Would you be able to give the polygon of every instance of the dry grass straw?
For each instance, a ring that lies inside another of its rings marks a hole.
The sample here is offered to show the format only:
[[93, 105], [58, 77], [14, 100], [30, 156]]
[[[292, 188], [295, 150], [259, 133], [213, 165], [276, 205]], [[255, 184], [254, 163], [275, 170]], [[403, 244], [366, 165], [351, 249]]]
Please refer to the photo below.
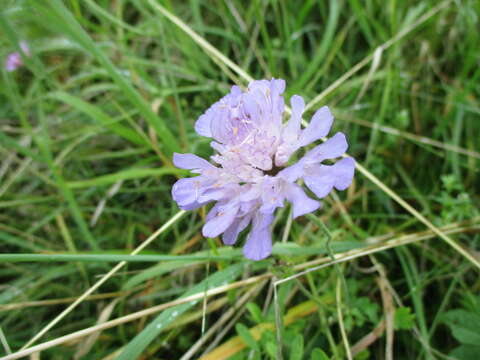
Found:
[[[226, 285], [217, 287], [209, 290], [205, 292], [203, 291], [185, 298], [178, 299], [168, 302], [90, 327], [72, 333], [55, 339], [14, 353], [1, 358], [0, 360], [11, 360], [16, 359], [57, 346], [66, 342], [76, 340], [97, 332], [149, 316], [174, 306], [224, 293], [233, 289], [240, 288], [253, 285], [265, 280], [272, 278], [273, 274], [268, 272], [261, 275], [255, 276]], [[313, 271], [317, 271], [331, 266], [396, 247], [434, 238], [436, 234], [431, 231], [424, 231], [411, 234], [394, 237], [389, 240], [376, 243], [361, 249], [358, 249], [336, 254], [334, 254], [334, 261], [329, 256], [325, 256], [297, 265], [293, 267], [295, 271], [300, 271], [299, 273], [276, 282], [277, 286], [285, 282], [289, 281]], [[455, 223], [442, 227], [442, 231], [450, 235], [480, 230], [479, 218], [475, 218], [471, 222]]]

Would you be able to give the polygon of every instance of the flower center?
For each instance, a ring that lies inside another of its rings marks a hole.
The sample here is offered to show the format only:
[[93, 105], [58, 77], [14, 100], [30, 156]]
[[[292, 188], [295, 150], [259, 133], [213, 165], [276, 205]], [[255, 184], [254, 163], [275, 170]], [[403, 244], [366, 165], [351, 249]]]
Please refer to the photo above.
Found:
[[274, 177], [282, 170], [285, 168], [283, 167], [273, 166], [272, 169], [271, 169], [267, 171], [263, 171], [265, 175], [268, 175]]

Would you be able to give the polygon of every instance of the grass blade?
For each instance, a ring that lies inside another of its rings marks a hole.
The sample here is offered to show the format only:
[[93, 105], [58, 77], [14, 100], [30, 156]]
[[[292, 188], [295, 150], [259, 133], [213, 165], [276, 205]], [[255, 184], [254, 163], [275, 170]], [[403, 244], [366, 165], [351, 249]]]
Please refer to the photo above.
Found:
[[148, 123], [156, 130], [157, 134], [162, 140], [167, 150], [171, 153], [180, 150], [179, 145], [176, 139], [166, 125], [152, 110], [146, 101], [134, 88], [127, 78], [98, 47], [81, 26], [76, 19], [68, 10], [62, 2], [58, 0], [53, 0], [48, 3], [50, 5], [48, 10], [38, 3], [34, 1], [32, 4], [41, 14], [50, 14], [66, 32], [70, 36], [82, 46], [86, 51], [94, 56], [132, 103], [140, 112]]
[[[133, 360], [138, 358], [145, 349], [158, 335], [163, 329], [174, 321], [180, 315], [195, 305], [198, 302], [196, 301], [176, 306], [164, 311], [156, 318], [139, 334], [128, 344], [117, 359], [118, 360]], [[239, 276], [240, 276], [244, 269], [244, 265], [241, 263], [233, 265], [210, 276], [206, 278], [184, 294], [183, 297], [190, 296], [205, 291], [207, 285], [210, 289], [232, 281]]]

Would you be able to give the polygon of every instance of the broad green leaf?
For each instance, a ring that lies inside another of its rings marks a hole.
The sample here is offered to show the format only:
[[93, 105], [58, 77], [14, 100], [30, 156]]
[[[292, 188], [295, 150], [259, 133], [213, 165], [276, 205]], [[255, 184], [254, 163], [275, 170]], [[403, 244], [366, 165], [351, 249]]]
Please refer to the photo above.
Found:
[[467, 344], [479, 346], [480, 342], [480, 317], [478, 314], [461, 309], [456, 309], [448, 312], [444, 315], [443, 320], [450, 328], [454, 337], [463, 344]]
[[479, 359], [480, 349], [480, 345], [461, 345], [453, 350], [449, 355], [454, 358], [460, 360], [477, 360]]
[[324, 351], [318, 348], [315, 348], [312, 352], [311, 356], [311, 360], [329, 360], [329, 358], [325, 353]]
[[290, 358], [290, 360], [300, 360], [303, 358], [304, 348], [304, 340], [302, 335], [298, 334], [296, 334], [291, 341]]
[[277, 347], [276, 343], [272, 342], [268, 342], [265, 347], [268, 354], [272, 359], [276, 359], [277, 357]]
[[249, 329], [244, 325], [240, 323], [235, 324], [235, 328], [237, 332], [244, 342], [252, 349], [259, 351], [259, 348], [257, 342], [252, 336], [250, 333]]
[[246, 304], [246, 307], [252, 317], [255, 322], [260, 323], [264, 321], [264, 316], [263, 318], [262, 312], [259, 306], [256, 304], [252, 302], [250, 302]]
[[394, 322], [394, 326], [396, 330], [407, 330], [412, 329], [415, 324], [414, 319], [415, 321], [415, 315], [411, 313], [411, 309], [408, 307], [401, 307], [395, 310]]

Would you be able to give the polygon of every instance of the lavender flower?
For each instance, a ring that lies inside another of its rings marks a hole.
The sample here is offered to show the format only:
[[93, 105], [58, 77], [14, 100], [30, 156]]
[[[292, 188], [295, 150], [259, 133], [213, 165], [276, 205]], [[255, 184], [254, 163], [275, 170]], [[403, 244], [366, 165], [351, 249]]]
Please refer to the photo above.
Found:
[[202, 231], [204, 236], [213, 238], [222, 234], [223, 243], [233, 246], [239, 234], [251, 223], [251, 230], [247, 237], [243, 250], [245, 257], [254, 260], [260, 260], [270, 256], [272, 248], [271, 226], [276, 208], [284, 206], [285, 200], [293, 204], [293, 218], [318, 210], [322, 203], [307, 196], [297, 181], [302, 179], [307, 187], [319, 198], [327, 196], [333, 189], [344, 190], [351, 184], [355, 166], [354, 160], [349, 157], [343, 158], [332, 165], [321, 164], [324, 160], [337, 158], [344, 154], [348, 146], [344, 134], [339, 132], [323, 143], [312, 148], [295, 164], [287, 166], [289, 160], [296, 151], [326, 136], [332, 127], [333, 117], [328, 107], [323, 107], [314, 114], [308, 126], [301, 130], [301, 120], [305, 105], [303, 98], [297, 95], [292, 96], [290, 100], [292, 110], [290, 118], [286, 124], [281, 124], [285, 110], [283, 94], [286, 81], [279, 79], [252, 81], [244, 93], [238, 86], [233, 86], [230, 93], [211, 106], [196, 122], [195, 129], [198, 134], [212, 138], [211, 146], [217, 153], [211, 157], [213, 164], [193, 154], [174, 154], [173, 162], [178, 168], [187, 169], [199, 174], [195, 177], [180, 179], [173, 186], [172, 197], [183, 210], [192, 210], [210, 202], [216, 202], [207, 215]]
[[[5, 63], [5, 67], [8, 72], [11, 72], [22, 66], [23, 66], [23, 61], [21, 56], [19, 52], [13, 52], [15, 53], [10, 53], [7, 57]], [[20, 46], [22, 50], [26, 55], [30, 55], [30, 50], [28, 46], [25, 42], [20, 42]]]

